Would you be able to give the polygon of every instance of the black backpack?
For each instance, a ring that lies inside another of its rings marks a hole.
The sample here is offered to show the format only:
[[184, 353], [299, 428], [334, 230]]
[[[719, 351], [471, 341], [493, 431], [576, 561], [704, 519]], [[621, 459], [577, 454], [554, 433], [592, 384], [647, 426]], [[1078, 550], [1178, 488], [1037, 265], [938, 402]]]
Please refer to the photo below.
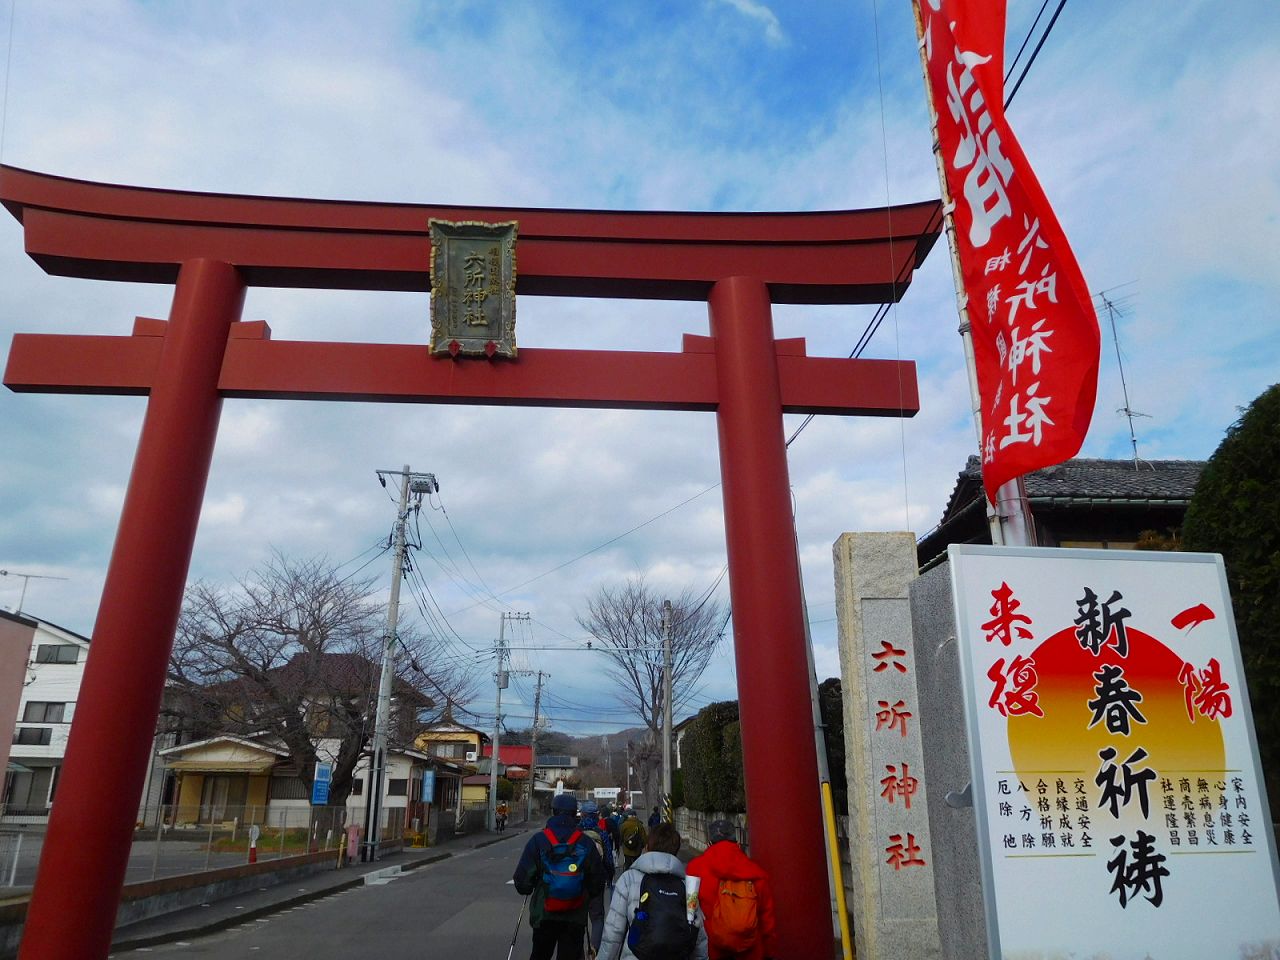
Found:
[[693, 952], [697, 937], [697, 927], [687, 920], [684, 878], [670, 874], [645, 874], [642, 881], [640, 898], [627, 935], [627, 943], [632, 953], [640, 960], [686, 960]]

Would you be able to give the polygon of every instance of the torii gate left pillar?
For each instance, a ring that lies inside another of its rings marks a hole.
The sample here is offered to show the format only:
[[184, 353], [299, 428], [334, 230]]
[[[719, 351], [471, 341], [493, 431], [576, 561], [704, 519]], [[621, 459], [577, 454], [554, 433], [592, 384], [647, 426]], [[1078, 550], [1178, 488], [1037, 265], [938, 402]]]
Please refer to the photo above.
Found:
[[[770, 299], [807, 303], [878, 302], [898, 297], [939, 232], [937, 202], [882, 210], [766, 215], [646, 214], [346, 204], [154, 191], [79, 182], [0, 167], [0, 200], [23, 222], [29, 254], [53, 274], [177, 283], [169, 323], [139, 318], [132, 337], [17, 335], [4, 380], [17, 390], [150, 395], [19, 956], [24, 960], [89, 960], [107, 956], [169, 656], [224, 396], [714, 410], [718, 420], [752, 853], [775, 878], [781, 959], [830, 957], [832, 944], [801, 599], [782, 426], [783, 412], [904, 416], [918, 409], [912, 364], [806, 357], [802, 341], [774, 341]], [[633, 353], [523, 349], [516, 364], [433, 360], [424, 346], [272, 342], [264, 324], [238, 324], [246, 284], [367, 289], [429, 289], [427, 222], [431, 218], [520, 222], [520, 284], [526, 294], [709, 300], [712, 338], [687, 336], [680, 353]], [[83, 829], [91, 796], [94, 830]]]

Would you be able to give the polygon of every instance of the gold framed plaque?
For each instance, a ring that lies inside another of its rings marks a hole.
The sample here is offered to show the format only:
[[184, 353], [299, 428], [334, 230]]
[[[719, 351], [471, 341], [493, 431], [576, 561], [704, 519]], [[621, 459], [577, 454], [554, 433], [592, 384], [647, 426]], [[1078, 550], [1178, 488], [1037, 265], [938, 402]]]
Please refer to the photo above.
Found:
[[479, 357], [516, 359], [515, 331], [516, 244], [518, 221], [491, 223], [473, 221], [456, 222], [432, 219], [429, 223], [431, 246], [431, 355], [439, 357]]

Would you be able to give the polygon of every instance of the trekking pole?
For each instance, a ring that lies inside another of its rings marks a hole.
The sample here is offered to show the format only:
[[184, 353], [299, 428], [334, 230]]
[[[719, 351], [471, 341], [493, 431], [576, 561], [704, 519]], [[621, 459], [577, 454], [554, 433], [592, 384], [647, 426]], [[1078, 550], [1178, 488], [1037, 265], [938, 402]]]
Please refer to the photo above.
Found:
[[510, 946], [507, 960], [512, 960], [513, 955], [521, 923], [526, 909], [528, 905], [530, 895], [527, 895], [524, 899], [520, 913], [518, 916]]

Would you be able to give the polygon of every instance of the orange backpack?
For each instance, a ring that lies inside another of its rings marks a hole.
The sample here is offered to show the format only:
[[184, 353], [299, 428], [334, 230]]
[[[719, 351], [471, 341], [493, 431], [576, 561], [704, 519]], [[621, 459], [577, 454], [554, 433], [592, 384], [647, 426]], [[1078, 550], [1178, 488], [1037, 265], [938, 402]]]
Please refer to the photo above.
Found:
[[760, 930], [757, 893], [752, 880], [721, 879], [719, 883], [717, 895], [706, 924], [709, 945], [718, 952], [741, 953], [751, 950], [759, 940]]

